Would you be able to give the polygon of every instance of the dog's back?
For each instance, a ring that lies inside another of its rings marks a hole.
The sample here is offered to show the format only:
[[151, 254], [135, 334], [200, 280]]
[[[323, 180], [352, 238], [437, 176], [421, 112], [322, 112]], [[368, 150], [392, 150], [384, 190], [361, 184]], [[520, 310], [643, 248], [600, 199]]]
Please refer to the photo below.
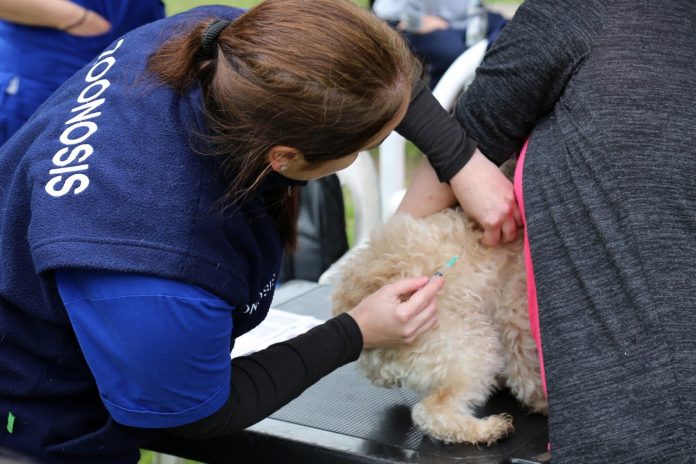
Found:
[[[494, 248], [479, 244], [483, 233], [458, 209], [448, 209], [419, 220], [404, 214], [396, 215], [372, 233], [367, 247], [359, 250], [344, 264], [333, 295], [333, 315], [350, 310], [366, 296], [388, 283], [407, 277], [431, 275], [456, 254], [460, 258], [448, 272], [447, 281], [439, 299], [446, 295], [458, 296], [460, 303], [471, 299], [479, 303], [475, 306], [480, 310], [485, 309], [481, 300], [491, 300], [489, 295], [501, 292], [501, 286], [508, 286], [513, 279], [524, 290], [524, 275], [521, 240]], [[457, 313], [462, 304], [441, 305], [440, 317], [446, 316], [445, 311]]]
[[[369, 379], [382, 386], [406, 386], [429, 396], [414, 409], [414, 420], [431, 435], [446, 441], [491, 442], [509, 431], [509, 419], [499, 418], [495, 426], [473, 427], [477, 432], [462, 432], [469, 427], [443, 425], [444, 430], [433, 430], [430, 419], [441, 407], [428, 407], [429, 398], [435, 398], [449, 408], [460, 411], [483, 401], [502, 379], [523, 402], [536, 411], [545, 407], [538, 379], [538, 365], [534, 343], [529, 332], [526, 302], [526, 289], [521, 238], [513, 243], [492, 247], [479, 244], [483, 232], [458, 209], [449, 209], [422, 219], [416, 219], [407, 215], [395, 215], [372, 234], [366, 247], [360, 249], [344, 264], [332, 298], [334, 315], [350, 310], [364, 298], [384, 285], [405, 277], [431, 275], [456, 254], [459, 261], [446, 273], [446, 282], [438, 296], [438, 325], [418, 338], [413, 345], [384, 349], [364, 350], [359, 363]], [[443, 424], [459, 422], [438, 417], [435, 422]], [[510, 373], [519, 378], [508, 379]]]

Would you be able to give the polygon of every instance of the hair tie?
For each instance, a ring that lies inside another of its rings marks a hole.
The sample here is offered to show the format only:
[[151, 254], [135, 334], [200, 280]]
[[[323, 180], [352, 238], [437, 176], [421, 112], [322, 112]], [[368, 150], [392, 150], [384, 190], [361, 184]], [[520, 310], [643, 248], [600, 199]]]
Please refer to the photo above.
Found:
[[215, 57], [217, 39], [222, 30], [223, 30], [234, 21], [227, 20], [216, 20], [209, 25], [205, 30], [202, 37], [202, 48], [204, 53], [207, 58], [211, 59]]

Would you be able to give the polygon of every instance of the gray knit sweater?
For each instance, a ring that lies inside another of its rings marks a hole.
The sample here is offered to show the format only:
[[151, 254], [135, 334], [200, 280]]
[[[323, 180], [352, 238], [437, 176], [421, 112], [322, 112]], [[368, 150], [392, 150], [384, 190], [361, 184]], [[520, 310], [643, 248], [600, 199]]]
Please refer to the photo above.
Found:
[[696, 463], [696, 180], [696, 2], [689, 0], [526, 0], [490, 50], [473, 83], [458, 104], [456, 117], [486, 155], [499, 162], [517, 152], [528, 137], [530, 141], [524, 167], [524, 200], [535, 275], [550, 406], [549, 421], [553, 463]]

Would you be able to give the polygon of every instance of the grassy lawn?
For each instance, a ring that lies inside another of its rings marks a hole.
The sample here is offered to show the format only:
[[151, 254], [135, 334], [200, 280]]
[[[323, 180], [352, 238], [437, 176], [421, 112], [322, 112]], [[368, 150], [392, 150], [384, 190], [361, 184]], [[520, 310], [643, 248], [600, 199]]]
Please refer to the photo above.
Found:
[[177, 13], [197, 6], [215, 4], [220, 4], [244, 8], [248, 8], [258, 3], [258, 0], [221, 0], [217, 1], [195, 0], [164, 0], [167, 14], [169, 15]]

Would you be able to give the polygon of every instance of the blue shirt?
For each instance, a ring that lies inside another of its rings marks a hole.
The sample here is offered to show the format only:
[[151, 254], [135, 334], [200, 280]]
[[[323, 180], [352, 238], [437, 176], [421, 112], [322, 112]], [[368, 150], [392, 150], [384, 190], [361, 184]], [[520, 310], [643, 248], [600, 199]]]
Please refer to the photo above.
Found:
[[[265, 209], [263, 192], [283, 185], [283, 176], [270, 176], [256, 195], [222, 214], [217, 204], [225, 189], [217, 174], [217, 160], [193, 152], [191, 134], [205, 131], [199, 88], [181, 97], [149, 80], [145, 68], [147, 58], [169, 35], [187, 25], [213, 17], [235, 19], [242, 10], [224, 7], [202, 7], [143, 26], [108, 46], [106, 50], [59, 88], [45, 104], [45, 111], [38, 112], [0, 150], [0, 261], [0, 419], [10, 412], [16, 417], [13, 433], [0, 433], [0, 445], [36, 456], [41, 462], [125, 463], [137, 461], [138, 448], [157, 435], [156, 429], [131, 428], [129, 419], [108, 412], [55, 284], [55, 269], [82, 269], [148, 275], [194, 285], [225, 302], [231, 310], [232, 324], [219, 328], [223, 334], [232, 331], [232, 339], [256, 326], [267, 315], [281, 258], [281, 244], [276, 225]], [[148, 318], [153, 315], [136, 313], [130, 316]]]
[[119, 423], [140, 427], [172, 427], [199, 420], [217, 411], [227, 400], [230, 388], [230, 344], [233, 321], [233, 306], [211, 293], [197, 286], [155, 276], [80, 269], [62, 269], [56, 271], [56, 283], [82, 351], [98, 386], [100, 396], [111, 416]]
[[80, 5], [99, 14], [111, 23], [111, 28], [107, 33], [95, 36], [79, 37], [54, 28], [27, 26], [0, 20], [0, 146], [24, 124], [39, 106], [66, 80], [100, 53], [117, 38], [137, 27], [164, 17], [164, 6], [160, 0], [74, 0]]
[[164, 7], [161, 0], [71, 0], [76, 3], [103, 16], [112, 26], [108, 32], [99, 36], [80, 37], [52, 28], [27, 26], [0, 20], [0, 71], [52, 84], [55, 88], [99, 54], [110, 44], [129, 31], [147, 23], [164, 18]]

